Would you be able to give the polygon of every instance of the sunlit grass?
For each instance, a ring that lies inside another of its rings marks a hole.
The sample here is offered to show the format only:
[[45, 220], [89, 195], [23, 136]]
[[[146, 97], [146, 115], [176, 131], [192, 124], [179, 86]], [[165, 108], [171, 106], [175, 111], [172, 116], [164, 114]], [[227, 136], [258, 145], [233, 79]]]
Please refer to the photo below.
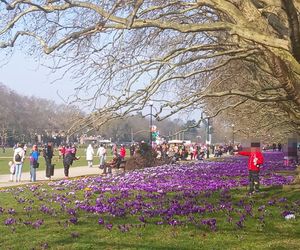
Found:
[[[299, 249], [300, 241], [300, 207], [299, 186], [291, 184], [289, 179], [283, 179], [272, 170], [282, 168], [276, 155], [269, 155], [265, 168], [266, 175], [262, 176], [263, 184], [260, 193], [249, 196], [247, 190], [245, 164], [247, 160], [228, 159], [228, 161], [198, 163], [186, 165], [169, 165], [128, 172], [122, 175], [108, 176], [95, 176], [28, 185], [0, 189], [0, 249], [167, 249]], [[287, 220], [284, 213], [294, 214], [296, 218]], [[235, 182], [238, 175], [242, 183]]]
[[[75, 225], [70, 222], [72, 216], [68, 214], [62, 204], [69, 208], [74, 208], [74, 200], [84, 200], [84, 195], [89, 191], [79, 190], [73, 193], [72, 187], [61, 190], [52, 188], [44, 184], [38, 187], [36, 191], [31, 191], [27, 188], [11, 188], [9, 192], [2, 192], [0, 198], [0, 207], [5, 210], [0, 215], [1, 245], [2, 249], [45, 249], [49, 248], [60, 249], [115, 249], [297, 249], [300, 243], [300, 224], [298, 219], [287, 221], [280, 214], [287, 207], [291, 207], [298, 198], [299, 189], [284, 192], [277, 188], [266, 188], [263, 193], [250, 197], [245, 194], [245, 189], [233, 190], [228, 193], [230, 202], [234, 205], [234, 210], [228, 212], [218, 211], [192, 215], [197, 223], [188, 222], [187, 216], [177, 216], [173, 218], [185, 222], [177, 225], [157, 224], [161, 219], [156, 217], [149, 219], [144, 223], [139, 220], [140, 214], [117, 217], [92, 213], [76, 210], [78, 221]], [[196, 198], [201, 205], [209, 203], [216, 207], [223, 198], [218, 190], [206, 198], [206, 194], [201, 194]], [[236, 223], [244, 208], [238, 204], [241, 198], [245, 204], [251, 204], [253, 215], [247, 217], [242, 228], [236, 227]], [[200, 221], [206, 218], [216, 218], [218, 227], [213, 231], [208, 225], [202, 225]], [[163, 198], [166, 205], [175, 197], [179, 198], [183, 194], [171, 193]], [[268, 206], [268, 201], [277, 200], [285, 196], [286, 202]], [[258, 208], [263, 205], [267, 205], [264, 213], [264, 223], [259, 220], [262, 212], [258, 212]], [[33, 225], [25, 225], [27, 221], [33, 223], [39, 220], [43, 220], [43, 224], [35, 229]], [[5, 225], [6, 218], [16, 218], [16, 223], [12, 225]], [[55, 202], [56, 197], [67, 197], [71, 202]], [[137, 194], [146, 195], [142, 193], [136, 192], [123, 201], [132, 201]], [[48, 207], [52, 212], [46, 213], [41, 211], [41, 205]], [[94, 201], [99, 194], [95, 193], [88, 200]], [[128, 226], [128, 231], [121, 231], [120, 225]], [[105, 221], [103, 225], [97, 224], [100, 217]], [[112, 224], [112, 230], [106, 227], [105, 223]], [[105, 193], [107, 199], [116, 195]], [[14, 214], [7, 213], [10, 208], [15, 210]], [[227, 216], [232, 216], [232, 222], [228, 222]], [[295, 210], [299, 216], [299, 206]], [[184, 199], [179, 199], [180, 203], [184, 203]], [[146, 203], [151, 200], [144, 199]]]

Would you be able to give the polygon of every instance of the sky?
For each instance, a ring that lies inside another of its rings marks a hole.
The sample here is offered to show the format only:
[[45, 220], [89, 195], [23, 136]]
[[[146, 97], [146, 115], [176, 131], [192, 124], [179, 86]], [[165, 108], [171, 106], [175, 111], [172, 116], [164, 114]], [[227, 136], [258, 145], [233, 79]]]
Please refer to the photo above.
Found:
[[[76, 82], [75, 84], [73, 80], [65, 76], [63, 80], [53, 81], [61, 76], [52, 72], [44, 66], [43, 66], [32, 57], [25, 55], [21, 52], [16, 51], [7, 63], [3, 64], [3, 59], [0, 68], [0, 82], [12, 90], [23, 96], [33, 96], [55, 101], [55, 103], [60, 104], [66, 103], [68, 97], [75, 93]], [[184, 120], [199, 119], [199, 113], [198, 111], [194, 114], [190, 112], [184, 115], [181, 113], [172, 117], [173, 119], [180, 118]], [[144, 112], [148, 113], [148, 106]], [[89, 110], [83, 110], [89, 112]]]
[[73, 84], [71, 80], [66, 79], [58, 81], [52, 82], [59, 77], [57, 75], [48, 71], [48, 69], [41, 65], [32, 58], [26, 56], [19, 52], [15, 52], [8, 62], [9, 63], [0, 66], [0, 82], [7, 86], [10, 89], [16, 92], [21, 95], [30, 96], [34, 96], [47, 99], [52, 100], [59, 104], [64, 103], [64, 99], [73, 94], [75, 85]]

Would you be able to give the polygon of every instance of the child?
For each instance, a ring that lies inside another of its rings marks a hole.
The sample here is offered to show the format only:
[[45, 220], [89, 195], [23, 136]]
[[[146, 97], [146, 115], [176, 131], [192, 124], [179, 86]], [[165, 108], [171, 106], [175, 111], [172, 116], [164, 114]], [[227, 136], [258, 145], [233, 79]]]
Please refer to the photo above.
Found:
[[13, 182], [13, 178], [15, 174], [15, 164], [11, 161], [10, 160], [8, 164], [10, 168], [10, 181]]
[[235, 152], [235, 154], [237, 154], [250, 157], [248, 159], [249, 180], [249, 194], [251, 194], [255, 192], [259, 192], [259, 175], [260, 169], [262, 165], [264, 162], [264, 158], [261, 152], [260, 151], [260, 143], [251, 143], [251, 150], [250, 152], [244, 151]]

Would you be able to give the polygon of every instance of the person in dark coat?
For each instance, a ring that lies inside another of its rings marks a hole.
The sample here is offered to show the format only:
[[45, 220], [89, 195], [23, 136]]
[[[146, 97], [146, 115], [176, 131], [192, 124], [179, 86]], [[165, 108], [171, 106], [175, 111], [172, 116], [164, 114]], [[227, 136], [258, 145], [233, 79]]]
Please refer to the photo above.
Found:
[[72, 165], [74, 160], [78, 160], [79, 158], [80, 157], [76, 157], [76, 154], [77, 150], [75, 145], [73, 144], [74, 145], [69, 145], [66, 149], [65, 156], [63, 160], [64, 170], [65, 179], [69, 177], [69, 169], [71, 165]]
[[51, 179], [51, 171], [52, 165], [53, 151], [52, 143], [51, 142], [47, 142], [49, 143], [45, 144], [42, 153], [43, 151], [43, 156], [45, 160], [46, 168], [46, 179]]

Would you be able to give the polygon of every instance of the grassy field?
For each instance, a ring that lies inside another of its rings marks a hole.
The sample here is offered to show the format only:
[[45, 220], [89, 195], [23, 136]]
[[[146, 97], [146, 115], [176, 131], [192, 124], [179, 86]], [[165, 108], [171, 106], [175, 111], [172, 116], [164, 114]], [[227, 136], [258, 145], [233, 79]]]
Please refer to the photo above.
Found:
[[[13, 149], [11, 148], [6, 148], [5, 153], [3, 153], [1, 149], [0, 152], [0, 174], [9, 174], [9, 171], [8, 162], [12, 160], [13, 156]], [[81, 158], [73, 163], [73, 167], [80, 166], [87, 166], [87, 162], [85, 158], [85, 152], [84, 148], [79, 148], [77, 152], [77, 156], [81, 156], [79, 157]], [[55, 155], [52, 160], [53, 164], [56, 164], [55, 168], [63, 168], [63, 164], [61, 159], [59, 159], [58, 154], [57, 148], [54, 153]], [[28, 157], [25, 160], [23, 167], [23, 172], [29, 172], [29, 161]], [[40, 163], [39, 170], [44, 170], [45, 168], [45, 161], [43, 157], [40, 157], [39, 161]], [[112, 159], [112, 155], [111, 150], [108, 150], [108, 154], [107, 159], [108, 160]], [[94, 157], [94, 163], [96, 166], [99, 162], [99, 158], [98, 157]], [[27, 155], [28, 156], [28, 152], [31, 153], [28, 150]], [[127, 152], [127, 156], [128, 154], [130, 152]]]
[[[218, 162], [207, 162], [184, 165], [169, 165], [129, 172], [112, 176], [93, 176], [33, 184], [0, 189], [0, 249], [158, 249], [166, 250], [181, 249], [185, 250], [202, 249], [258, 249], [284, 249], [288, 250], [299, 249], [300, 243], [300, 184], [293, 185], [289, 182], [285, 182], [276, 171], [283, 168], [274, 154], [270, 154], [269, 162], [265, 164], [265, 172], [261, 178], [265, 181], [260, 193], [247, 196], [247, 185], [241, 185], [248, 177], [241, 172], [247, 159], [231, 158], [222, 159]], [[293, 168], [285, 169], [287, 175], [293, 173]], [[238, 174], [233, 175], [231, 171], [234, 167]], [[83, 151], [79, 150], [78, 155], [84, 156]], [[288, 219], [287, 215], [294, 215], [293, 219]], [[224, 184], [215, 188], [220, 183]]]
[[[88, 200], [97, 199], [98, 193], [91, 194], [88, 189], [74, 191], [71, 187], [62, 189], [50, 187], [46, 185], [41, 185], [36, 188], [16, 188], [0, 193], [0, 225], [1, 237], [0, 241], [1, 249], [147, 249], [239, 249], [299, 249], [300, 243], [300, 228], [299, 219], [286, 221], [281, 214], [282, 208], [294, 206], [299, 200], [299, 189], [288, 189], [284, 191], [280, 188], [276, 187], [264, 189], [264, 193], [253, 197], [245, 196], [245, 189], [233, 190], [228, 193], [234, 210], [225, 213], [221, 210], [213, 211], [207, 214], [198, 214], [190, 215], [192, 221], [173, 225], [165, 224], [158, 224], [156, 218], [143, 222], [139, 219], [140, 214], [136, 214], [117, 217], [92, 213], [88, 213], [74, 209], [74, 200], [83, 200], [88, 195]], [[206, 194], [198, 195], [199, 203], [208, 203], [217, 207], [220, 202], [221, 192], [215, 192], [208, 199]], [[251, 204], [252, 210], [243, 222], [242, 226], [237, 226], [237, 222], [244, 211], [241, 201], [244, 205]], [[215, 229], [209, 224], [204, 225], [200, 221], [204, 218], [213, 218], [218, 222]], [[109, 221], [109, 224], [99, 223], [99, 216], [105, 221]], [[166, 201], [174, 196], [179, 194], [168, 194]], [[175, 220], [180, 221], [184, 216], [177, 216]], [[107, 195], [107, 201], [115, 195]], [[9, 225], [9, 219], [14, 219], [13, 223]], [[65, 200], [64, 202], [58, 201], [58, 197]], [[276, 199], [277, 204], [269, 204]], [[130, 203], [130, 196], [125, 200]], [[279, 202], [284, 196], [284, 203]], [[72, 221], [75, 213], [77, 219]], [[259, 209], [264, 206], [263, 210]]]
[[[246, 186], [220, 188], [214, 189], [212, 184], [224, 183], [233, 184], [232, 179], [241, 180], [242, 172], [234, 176], [230, 174], [233, 168], [246, 163], [246, 159], [233, 158], [222, 159], [218, 162], [205, 162], [184, 166], [176, 165], [146, 169], [113, 176], [94, 176], [40, 183], [0, 189], [0, 249], [159, 249], [164, 250], [187, 249], [275, 249], [298, 250], [300, 245], [300, 184], [283, 185], [279, 177], [281, 168], [273, 154], [273, 160], [265, 165], [267, 173], [263, 178], [269, 180], [261, 189], [260, 193], [248, 195]], [[295, 170], [291, 168], [284, 171], [287, 176]], [[78, 153], [84, 160], [84, 151], [79, 149]], [[287, 219], [285, 215], [294, 215], [293, 219]], [[13, 151], [6, 153], [8, 158]], [[85, 160], [77, 162], [84, 165]], [[277, 169], [275, 173], [269, 171]], [[204, 189], [198, 188], [202, 184]]]

